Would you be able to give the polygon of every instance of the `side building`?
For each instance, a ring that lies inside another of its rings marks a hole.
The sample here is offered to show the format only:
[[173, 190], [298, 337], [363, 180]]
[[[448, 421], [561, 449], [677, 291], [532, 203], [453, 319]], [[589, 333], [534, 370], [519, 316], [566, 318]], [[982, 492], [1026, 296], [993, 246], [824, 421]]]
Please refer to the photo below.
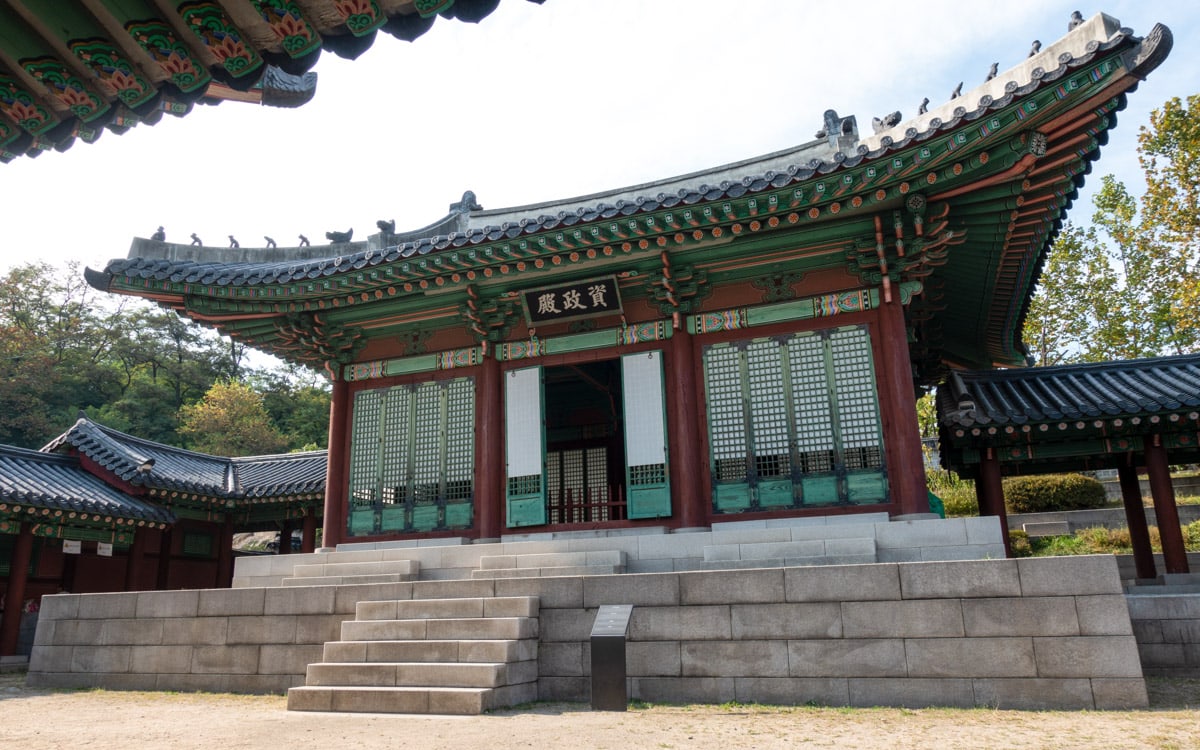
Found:
[[1170, 51], [1170, 32], [1158, 25], [1143, 39], [1100, 13], [1005, 73], [912, 119], [883, 118], [872, 136], [860, 134], [856, 120], [828, 110], [816, 138], [787, 150], [659, 182], [542, 204], [486, 211], [469, 191], [441, 221], [408, 233], [388, 226], [365, 242], [287, 249], [223, 250], [136, 239], [129, 255], [87, 275], [97, 289], [145, 297], [261, 350], [326, 370], [334, 383], [323, 544], [439, 536], [494, 540], [504, 534], [652, 525], [685, 530], [728, 520], [885, 511], [893, 517], [929, 513], [913, 398], [954, 369], [1025, 365], [1020, 329], [1046, 252], [1128, 93]]

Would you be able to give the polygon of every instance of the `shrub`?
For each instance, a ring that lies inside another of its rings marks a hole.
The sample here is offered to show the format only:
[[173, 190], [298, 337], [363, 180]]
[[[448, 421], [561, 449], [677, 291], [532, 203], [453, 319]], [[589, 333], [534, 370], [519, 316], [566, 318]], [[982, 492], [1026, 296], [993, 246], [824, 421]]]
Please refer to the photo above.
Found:
[[1022, 530], [1010, 530], [1009, 534], [1010, 542], [1010, 546], [1013, 557], [1029, 557], [1033, 555], [1033, 549], [1031, 545], [1031, 541], [1027, 533]]
[[1005, 479], [1003, 488], [1007, 510], [1012, 513], [1026, 513], [1088, 509], [1102, 507], [1107, 503], [1103, 487], [1097, 480], [1077, 474], [1025, 476]]
[[955, 472], [939, 470], [931, 470], [926, 472], [927, 488], [941, 499], [946, 517], [978, 516], [978, 508], [975, 492], [974, 481], [967, 479], [962, 479]]

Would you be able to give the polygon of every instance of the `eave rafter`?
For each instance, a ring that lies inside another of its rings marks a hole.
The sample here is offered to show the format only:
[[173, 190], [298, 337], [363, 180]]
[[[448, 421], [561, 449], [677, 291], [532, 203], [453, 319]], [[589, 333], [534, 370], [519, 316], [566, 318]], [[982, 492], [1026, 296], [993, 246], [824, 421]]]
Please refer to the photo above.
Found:
[[[956, 108], [953, 122], [931, 121], [926, 133], [911, 132], [899, 146], [886, 137], [878, 151], [703, 189], [693, 198], [665, 196], [602, 206], [585, 219], [585, 211], [524, 219], [519, 223], [455, 233], [345, 257], [316, 260], [253, 274], [233, 266], [194, 264], [185, 269], [132, 261], [111, 264], [106, 289], [150, 297], [288, 358], [328, 359], [310, 339], [293, 331], [281, 339], [288, 317], [311, 315], [357, 330], [360, 338], [395, 330], [410, 316], [429, 309], [430, 295], [444, 295], [460, 320], [480, 341], [502, 337], [511, 315], [491, 306], [503, 291], [522, 287], [537, 275], [580, 276], [602, 269], [637, 268], [643, 276], [640, 289], [656, 305], [676, 309], [662, 268], [686, 269], [708, 281], [765, 279], [785, 268], [849, 267], [866, 283], [892, 284], [901, 279], [921, 279], [926, 295], [909, 309], [921, 371], [934, 372], [946, 363], [1020, 362], [1019, 334], [1030, 290], [1051, 241], [1132, 80], [1123, 67], [1119, 42], [1099, 52], [1092, 51], [1049, 74], [1038, 70], [1028, 87], [1011, 86], [996, 101], [986, 96], [973, 114]], [[939, 320], [947, 304], [957, 310], [951, 321]], [[909, 199], [927, 202], [928, 209], [913, 210]], [[881, 254], [877, 221], [887, 239]]]

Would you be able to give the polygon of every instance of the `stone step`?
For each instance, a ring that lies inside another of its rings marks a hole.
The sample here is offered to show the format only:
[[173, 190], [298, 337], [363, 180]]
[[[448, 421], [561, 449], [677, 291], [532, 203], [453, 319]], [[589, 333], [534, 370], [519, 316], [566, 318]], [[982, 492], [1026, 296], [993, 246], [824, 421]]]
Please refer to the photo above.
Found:
[[460, 687], [476, 687], [491, 688], [537, 680], [537, 665], [535, 660], [511, 663], [447, 662], [385, 662], [321, 663], [308, 665], [305, 685], [312, 686]]
[[341, 641], [455, 640], [515, 640], [538, 637], [538, 619], [529, 617], [509, 617], [481, 618], [467, 618], [347, 621], [342, 623]]
[[710, 545], [703, 548], [704, 563], [740, 561], [795, 560], [802, 564], [804, 559], [811, 557], [816, 565], [816, 559], [850, 557], [859, 558], [870, 557], [872, 563], [876, 554], [876, 544], [873, 537], [854, 538], [820, 539], [798, 541]]
[[790, 567], [806, 567], [836, 565], [850, 565], [873, 564], [878, 562], [875, 556], [848, 556], [762, 559], [714, 561], [706, 561], [698, 563], [693, 569], [698, 570], [735, 570]]
[[626, 553], [620, 550], [598, 550], [592, 551], [558, 552], [522, 554], [487, 555], [480, 558], [479, 568], [486, 570], [500, 569], [551, 568], [583, 567], [600, 565], [611, 566], [624, 566], [626, 562]]
[[579, 576], [608, 575], [625, 573], [625, 565], [587, 565], [581, 566], [534, 568], [485, 569], [471, 571], [471, 579], [522, 578], [562, 576]]
[[495, 688], [377, 687], [308, 686], [290, 688], [288, 694], [288, 710], [387, 713], [474, 715], [490, 710], [537, 700], [536, 681], [522, 684]]
[[416, 580], [416, 576], [409, 574], [394, 574], [353, 575], [341, 576], [314, 576], [283, 578], [281, 582], [282, 586], [352, 585], [382, 583], [395, 583]]
[[310, 577], [354, 576], [386, 574], [396, 574], [413, 576], [409, 580], [413, 580], [420, 574], [420, 563], [415, 560], [404, 559], [400, 560], [360, 562], [328, 562], [308, 564], [299, 564], [294, 567], [292, 578]]
[[363, 601], [356, 604], [356, 621], [378, 620], [458, 619], [469, 618], [520, 617], [536, 617], [539, 612], [538, 597], [466, 597], [453, 599], [428, 599]]
[[467, 663], [490, 662], [518, 662], [536, 660], [538, 651], [538, 643], [536, 639], [511, 640], [421, 640], [328, 642], [324, 645], [323, 662], [347, 663], [358, 662], [454, 662]]

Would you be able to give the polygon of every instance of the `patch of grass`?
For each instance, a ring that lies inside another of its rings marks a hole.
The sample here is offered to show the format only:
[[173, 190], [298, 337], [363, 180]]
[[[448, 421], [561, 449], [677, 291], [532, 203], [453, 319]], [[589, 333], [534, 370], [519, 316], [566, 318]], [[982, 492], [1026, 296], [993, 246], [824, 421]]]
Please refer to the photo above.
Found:
[[[1030, 539], [1021, 532], [1009, 532], [1015, 556], [1026, 556], [1019, 553], [1018, 548], [1024, 551], [1027, 544], [1029, 550], [1028, 554], [1034, 556], [1082, 555], [1091, 554], [1132, 554], [1132, 545], [1128, 529], [1108, 529], [1101, 526], [1078, 530], [1074, 535], [1046, 537]], [[1181, 527], [1186, 550], [1193, 552], [1200, 551], [1200, 520]], [[1148, 528], [1152, 549], [1156, 552], [1161, 552], [1161, 538], [1158, 528], [1153, 526]]]

